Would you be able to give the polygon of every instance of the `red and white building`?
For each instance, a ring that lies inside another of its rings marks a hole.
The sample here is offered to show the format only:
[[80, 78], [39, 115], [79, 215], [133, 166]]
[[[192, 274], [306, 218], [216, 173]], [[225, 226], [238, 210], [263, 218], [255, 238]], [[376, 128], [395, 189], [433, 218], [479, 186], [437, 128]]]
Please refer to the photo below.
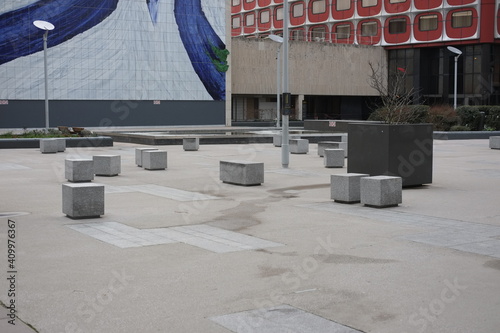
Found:
[[[406, 70], [408, 83], [419, 91], [418, 102], [452, 104], [453, 94], [453, 55], [445, 46], [454, 46], [462, 51], [458, 64], [458, 104], [500, 104], [500, 0], [289, 0], [290, 40], [303, 41], [382, 46], [388, 51], [388, 62], [389, 74], [399, 67]], [[232, 0], [231, 13], [231, 32], [233, 37], [244, 36], [251, 38], [261, 38], [271, 34], [281, 35], [283, 30], [283, 0]]]

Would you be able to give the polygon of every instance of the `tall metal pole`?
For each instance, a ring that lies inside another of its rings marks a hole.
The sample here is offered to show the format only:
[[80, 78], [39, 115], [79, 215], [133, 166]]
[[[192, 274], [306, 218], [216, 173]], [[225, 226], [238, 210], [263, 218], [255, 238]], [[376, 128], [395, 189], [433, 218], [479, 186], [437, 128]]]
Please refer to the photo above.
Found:
[[46, 129], [49, 129], [49, 112], [48, 91], [48, 77], [47, 56], [47, 47], [48, 31], [47, 29], [43, 36], [44, 59], [44, 66], [45, 86], [45, 125]]
[[289, 162], [289, 116], [291, 105], [291, 97], [289, 91], [288, 66], [289, 44], [289, 5], [288, 0], [284, 0], [283, 13], [283, 83], [283, 106], [282, 129], [282, 168], [288, 168]]
[[280, 58], [281, 46], [283, 44], [279, 44], [277, 50], [277, 113], [276, 128], [280, 128], [281, 105], [280, 97], [281, 93], [281, 72], [280, 68], [281, 64]]
[[458, 59], [460, 55], [456, 55], [454, 58], [455, 63], [454, 64], [454, 108], [456, 111], [457, 107], [457, 70], [458, 66], [457, 65]]

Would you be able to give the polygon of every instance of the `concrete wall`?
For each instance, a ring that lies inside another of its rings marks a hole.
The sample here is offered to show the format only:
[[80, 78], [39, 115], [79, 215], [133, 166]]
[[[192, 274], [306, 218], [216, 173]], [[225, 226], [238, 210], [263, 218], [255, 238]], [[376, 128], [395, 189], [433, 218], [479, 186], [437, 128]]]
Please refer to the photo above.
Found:
[[[386, 66], [387, 60], [386, 51], [381, 47], [294, 41], [290, 42], [289, 57], [289, 85], [291, 94], [319, 95], [374, 96], [378, 96], [377, 92], [369, 86], [368, 77], [370, 73], [369, 62]], [[267, 39], [260, 40], [243, 38], [233, 38], [231, 63], [232, 67], [232, 94], [276, 94], [276, 63], [277, 50], [280, 44]]]

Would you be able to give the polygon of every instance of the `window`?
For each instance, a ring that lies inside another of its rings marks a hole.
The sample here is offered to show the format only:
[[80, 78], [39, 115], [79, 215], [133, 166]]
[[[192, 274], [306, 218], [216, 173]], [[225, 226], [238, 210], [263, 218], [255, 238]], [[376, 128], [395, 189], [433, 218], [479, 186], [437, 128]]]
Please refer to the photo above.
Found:
[[303, 41], [304, 39], [304, 31], [300, 29], [296, 29], [298, 30], [294, 30], [290, 31], [290, 38], [293, 40], [299, 41]]
[[241, 21], [239, 16], [236, 16], [232, 18], [232, 27], [233, 29], [238, 28], [242, 27], [241, 26]]
[[232, 6], [239, 6], [241, 2], [240, 0], [232, 0]]
[[254, 0], [243, 0], [246, 2], [244, 3], [251, 4], [255, 2], [255, 0]]
[[361, 0], [362, 7], [369, 7], [376, 6], [378, 2], [378, 0]]
[[349, 10], [351, 7], [351, 0], [337, 0], [336, 5], [336, 10], [338, 11]]
[[361, 30], [361, 35], [365, 37], [366, 36], [376, 36], [377, 34], [377, 22], [373, 21], [369, 22], [362, 23]]
[[406, 31], [407, 23], [405, 19], [401, 18], [402, 19], [393, 19], [389, 21], [389, 33], [392, 34], [398, 34], [405, 33]]
[[325, 40], [326, 32], [326, 27], [324, 26], [316, 26], [318, 27], [313, 27], [311, 30], [311, 39], [314, 41], [323, 41]]
[[424, 15], [420, 17], [418, 22], [419, 26], [419, 30], [422, 31], [432, 31], [437, 29], [438, 27], [438, 16], [436, 15]]
[[283, 7], [280, 7], [275, 9], [275, 20], [283, 20]]
[[398, 3], [404, 3], [408, 0], [389, 0], [389, 3], [393, 4]]
[[270, 21], [270, 12], [268, 11], [263, 11], [259, 13], [259, 19], [261, 23], [269, 23]]
[[336, 33], [336, 38], [339, 39], [346, 39], [350, 38], [350, 34], [351, 26], [348, 24], [344, 24], [346, 25], [337, 25], [335, 33]]
[[302, 17], [304, 14], [304, 3], [298, 3], [294, 5], [293, 4], [292, 12], [292, 16], [295, 17]]
[[256, 25], [255, 24], [255, 15], [254, 13], [250, 13], [245, 16], [245, 26], [249, 26], [248, 27]]
[[318, 14], [325, 13], [326, 11], [326, 0], [313, 0], [312, 3], [312, 14]]
[[472, 11], [468, 10], [470, 11], [464, 11], [456, 12], [452, 13], [452, 27], [455, 28], [461, 28], [468, 27], [472, 26]]

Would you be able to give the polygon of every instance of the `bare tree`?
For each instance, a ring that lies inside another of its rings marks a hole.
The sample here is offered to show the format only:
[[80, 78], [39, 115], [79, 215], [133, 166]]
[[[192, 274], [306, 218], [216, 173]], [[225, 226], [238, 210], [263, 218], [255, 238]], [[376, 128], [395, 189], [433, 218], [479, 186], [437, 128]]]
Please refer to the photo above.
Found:
[[394, 72], [390, 74], [387, 80], [379, 64], [375, 66], [371, 61], [369, 64], [371, 72], [369, 79], [370, 86], [376, 90], [380, 97], [380, 102], [370, 119], [379, 120], [389, 124], [403, 124], [420, 122], [422, 116], [416, 108], [411, 107], [416, 90], [412, 87], [409, 89], [406, 88], [406, 70], [403, 68], [399, 68]]

